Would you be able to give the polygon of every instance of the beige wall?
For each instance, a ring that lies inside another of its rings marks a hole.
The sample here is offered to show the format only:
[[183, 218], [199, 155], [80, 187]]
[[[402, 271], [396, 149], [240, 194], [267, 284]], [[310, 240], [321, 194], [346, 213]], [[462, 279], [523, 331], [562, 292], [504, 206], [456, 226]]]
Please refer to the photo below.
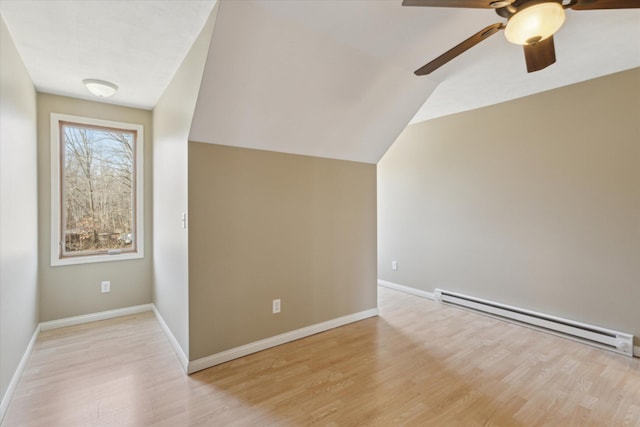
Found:
[[[40, 322], [148, 303], [152, 301], [152, 250], [151, 241], [152, 225], [151, 206], [152, 140], [151, 111], [135, 109], [47, 94], [38, 94], [38, 116], [39, 244], [40, 286]], [[51, 213], [50, 140], [50, 113], [67, 114], [116, 121], [142, 124], [144, 128], [144, 209], [145, 259], [130, 260], [55, 267], [50, 266]], [[111, 292], [103, 294], [100, 290], [101, 280], [111, 280]]]
[[5, 394], [38, 323], [38, 294], [37, 235], [38, 231], [37, 214], [37, 174], [36, 95], [34, 86], [1, 16], [0, 19], [0, 216], [0, 400], [0, 422], [8, 403]]
[[189, 284], [188, 263], [188, 232], [182, 225], [182, 214], [187, 212], [187, 169], [188, 165], [187, 154], [188, 137], [205, 61], [218, 9], [216, 5], [202, 31], [157, 104], [153, 112], [154, 148], [153, 159], [155, 168], [153, 177], [154, 187], [153, 201], [154, 229], [153, 243], [154, 247], [153, 269], [154, 273], [154, 303], [185, 354], [189, 355], [188, 334], [188, 288]]
[[[376, 272], [376, 165], [190, 142], [189, 147], [189, 187], [190, 361], [232, 348], [309, 325], [377, 307]], [[282, 312], [276, 316], [271, 313], [272, 300], [277, 298], [282, 300]]]
[[[430, 291], [439, 287], [640, 335], [640, 68], [509, 102], [409, 126], [379, 163], [379, 279]], [[391, 260], [399, 261], [399, 271], [391, 271]]]

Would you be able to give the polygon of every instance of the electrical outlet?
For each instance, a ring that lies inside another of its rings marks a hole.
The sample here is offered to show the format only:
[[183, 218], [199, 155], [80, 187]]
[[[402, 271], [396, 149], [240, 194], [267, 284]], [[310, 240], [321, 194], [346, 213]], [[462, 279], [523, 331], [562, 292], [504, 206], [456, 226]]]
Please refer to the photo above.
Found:
[[391, 261], [391, 266], [392, 270], [396, 271], [397, 269], [398, 271], [398, 262], [396, 261]]
[[280, 299], [276, 299], [272, 301], [272, 313], [275, 314], [280, 313], [281, 309], [281, 301]]
[[104, 293], [109, 293], [110, 291], [110, 281], [102, 281], [101, 284], [101, 292]]

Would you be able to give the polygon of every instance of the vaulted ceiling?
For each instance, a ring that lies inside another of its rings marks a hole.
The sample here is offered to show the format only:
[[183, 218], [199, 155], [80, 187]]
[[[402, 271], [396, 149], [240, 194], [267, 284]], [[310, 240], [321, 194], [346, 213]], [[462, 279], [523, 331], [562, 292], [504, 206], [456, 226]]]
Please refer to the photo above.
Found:
[[[640, 66], [640, 13], [638, 9], [567, 12], [567, 22], [555, 36], [557, 63], [537, 73], [527, 74], [521, 47], [509, 44], [501, 34], [495, 35], [427, 77], [415, 77], [412, 71], [489, 24], [503, 21], [492, 10], [403, 7], [400, 0], [221, 0], [192, 128], [192, 140], [370, 162], [376, 162], [407, 123], [472, 109]], [[216, 0], [60, 1], [1, 0], [0, 11], [39, 91], [90, 99], [82, 84], [82, 78], [97, 78], [115, 82], [121, 89], [105, 102], [152, 109], [201, 30]]]
[[220, 4], [189, 139], [196, 141], [374, 163], [378, 161], [436, 86], [431, 79], [420, 79], [403, 69], [326, 35], [295, 20], [272, 12], [266, 3], [259, 1], [224, 2]]

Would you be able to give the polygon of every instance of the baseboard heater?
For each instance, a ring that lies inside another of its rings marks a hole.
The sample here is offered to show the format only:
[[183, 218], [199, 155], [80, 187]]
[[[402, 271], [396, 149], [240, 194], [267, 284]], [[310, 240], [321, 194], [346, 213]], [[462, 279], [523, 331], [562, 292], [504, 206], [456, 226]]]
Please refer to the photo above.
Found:
[[557, 317], [507, 305], [440, 289], [435, 289], [434, 294], [437, 301], [451, 305], [456, 306], [526, 326], [556, 335], [633, 357], [633, 335], [607, 329]]

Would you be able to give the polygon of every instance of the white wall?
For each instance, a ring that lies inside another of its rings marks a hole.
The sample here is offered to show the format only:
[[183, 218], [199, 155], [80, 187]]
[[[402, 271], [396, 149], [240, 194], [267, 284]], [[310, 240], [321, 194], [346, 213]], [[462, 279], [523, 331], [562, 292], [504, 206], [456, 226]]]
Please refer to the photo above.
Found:
[[[379, 163], [379, 279], [429, 291], [438, 287], [626, 332], [640, 335], [640, 69], [635, 69], [501, 104], [420, 123], [408, 127]], [[398, 271], [391, 270], [391, 260], [399, 261]]]
[[216, 5], [202, 31], [153, 111], [154, 152], [153, 157], [154, 168], [153, 181], [153, 210], [154, 222], [153, 251], [154, 303], [187, 357], [189, 353], [188, 246], [188, 235], [182, 224], [182, 215], [187, 212], [187, 197], [188, 137], [206, 57], [213, 30], [218, 7]]
[[4, 20], [0, 17], [0, 212], [0, 394], [1, 400], [0, 421], [9, 402], [5, 398], [11, 381], [38, 323], [38, 264], [37, 177], [36, 92], [28, 73], [8, 31]]

